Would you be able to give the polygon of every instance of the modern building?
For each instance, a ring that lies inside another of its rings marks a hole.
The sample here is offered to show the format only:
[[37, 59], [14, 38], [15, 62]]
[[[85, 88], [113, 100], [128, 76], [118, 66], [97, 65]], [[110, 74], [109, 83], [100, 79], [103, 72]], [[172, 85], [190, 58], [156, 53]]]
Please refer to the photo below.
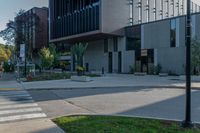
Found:
[[[104, 67], [105, 72], [114, 73], [127, 73], [130, 71], [130, 67], [138, 68], [138, 71], [143, 72], [149, 72], [152, 66], [162, 65], [162, 72], [166, 72], [180, 74], [184, 74], [185, 64], [185, 20], [186, 0], [182, 1], [183, 0], [49, 0], [50, 16], [50, 41], [58, 45], [64, 43], [71, 45], [80, 42], [86, 42], [89, 44], [84, 58], [84, 63], [87, 71], [101, 71]], [[193, 14], [192, 18], [193, 28], [193, 36], [200, 40], [200, 29], [199, 25], [200, 21], [199, 6], [192, 3], [192, 7]], [[75, 63], [72, 63], [73, 71], [75, 68]]]
[[[186, 7], [187, 1], [185, 0], [129, 0], [130, 10], [130, 25], [138, 24], [143, 23], [169, 18], [178, 16], [186, 14]], [[200, 12], [200, 6], [197, 4], [193, 2], [191, 2], [191, 13]]]
[[35, 7], [31, 9], [20, 15], [15, 18], [15, 21], [17, 25], [17, 31], [15, 39], [17, 54], [19, 58], [20, 46], [21, 44], [25, 44], [26, 46], [26, 54], [28, 57], [26, 58], [30, 59], [28, 60], [34, 62], [34, 60], [38, 59], [38, 51], [43, 47], [48, 45], [48, 8], [45, 7], [41, 8]]

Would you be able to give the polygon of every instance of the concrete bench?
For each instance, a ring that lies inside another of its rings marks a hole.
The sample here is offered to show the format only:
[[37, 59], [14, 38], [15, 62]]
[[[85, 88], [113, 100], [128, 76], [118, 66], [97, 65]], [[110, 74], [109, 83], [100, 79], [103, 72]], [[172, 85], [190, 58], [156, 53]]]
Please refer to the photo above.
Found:
[[168, 75], [168, 73], [159, 73], [159, 76], [162, 77], [167, 77]]
[[71, 76], [71, 80], [73, 81], [84, 82], [88, 82], [92, 81], [90, 77], [86, 76]]
[[147, 73], [141, 72], [135, 72], [134, 75], [137, 76], [143, 76], [147, 75]]

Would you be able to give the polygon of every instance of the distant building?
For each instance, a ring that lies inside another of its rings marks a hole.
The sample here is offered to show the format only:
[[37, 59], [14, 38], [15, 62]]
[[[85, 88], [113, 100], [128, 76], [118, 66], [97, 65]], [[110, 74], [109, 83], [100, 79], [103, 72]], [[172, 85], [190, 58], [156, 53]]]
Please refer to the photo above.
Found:
[[[134, 68], [141, 72], [150, 72], [153, 66], [162, 65], [162, 72], [180, 74], [184, 74], [185, 66], [185, 24], [186, 0], [49, 0], [50, 32], [50, 41], [58, 45], [65, 43], [71, 45], [71, 46], [79, 42], [87, 42], [88, 44], [84, 59], [84, 64], [87, 71], [101, 71], [104, 67], [105, 72], [114, 73], [127, 73], [130, 71], [130, 67]], [[191, 10], [193, 14], [192, 17], [192, 35], [198, 39], [200, 39], [200, 29], [199, 25], [200, 21], [200, 6], [192, 2]], [[72, 62], [71, 66], [72, 70], [75, 70], [76, 64], [72, 58]]]
[[36, 62], [34, 61], [38, 59], [38, 51], [43, 47], [48, 45], [48, 8], [44, 7], [42, 8], [35, 7], [27, 11], [21, 15], [15, 18], [15, 21], [17, 25], [17, 31], [15, 40], [17, 51], [16, 51], [18, 56], [19, 56], [20, 46], [20, 44], [26, 44], [26, 49], [27, 59], [28, 57], [30, 62], [31, 61]]

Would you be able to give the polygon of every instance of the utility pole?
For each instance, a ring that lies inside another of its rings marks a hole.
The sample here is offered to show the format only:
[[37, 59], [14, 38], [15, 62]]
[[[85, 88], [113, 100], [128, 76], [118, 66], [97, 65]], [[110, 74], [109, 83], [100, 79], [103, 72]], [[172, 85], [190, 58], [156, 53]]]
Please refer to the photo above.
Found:
[[185, 108], [186, 106], [185, 115], [185, 119], [182, 124], [183, 127], [188, 128], [192, 128], [193, 126], [191, 119], [191, 0], [187, 0], [187, 7], [186, 24], [186, 104]]

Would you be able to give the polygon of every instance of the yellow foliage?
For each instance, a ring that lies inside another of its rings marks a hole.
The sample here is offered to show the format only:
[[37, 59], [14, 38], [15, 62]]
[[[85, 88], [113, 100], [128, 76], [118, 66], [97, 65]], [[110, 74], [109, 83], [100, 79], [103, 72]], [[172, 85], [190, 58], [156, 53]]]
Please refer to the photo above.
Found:
[[5, 50], [5, 48], [1, 47], [0, 48], [0, 62], [5, 61], [7, 61], [11, 56], [11, 51], [9, 50]]

